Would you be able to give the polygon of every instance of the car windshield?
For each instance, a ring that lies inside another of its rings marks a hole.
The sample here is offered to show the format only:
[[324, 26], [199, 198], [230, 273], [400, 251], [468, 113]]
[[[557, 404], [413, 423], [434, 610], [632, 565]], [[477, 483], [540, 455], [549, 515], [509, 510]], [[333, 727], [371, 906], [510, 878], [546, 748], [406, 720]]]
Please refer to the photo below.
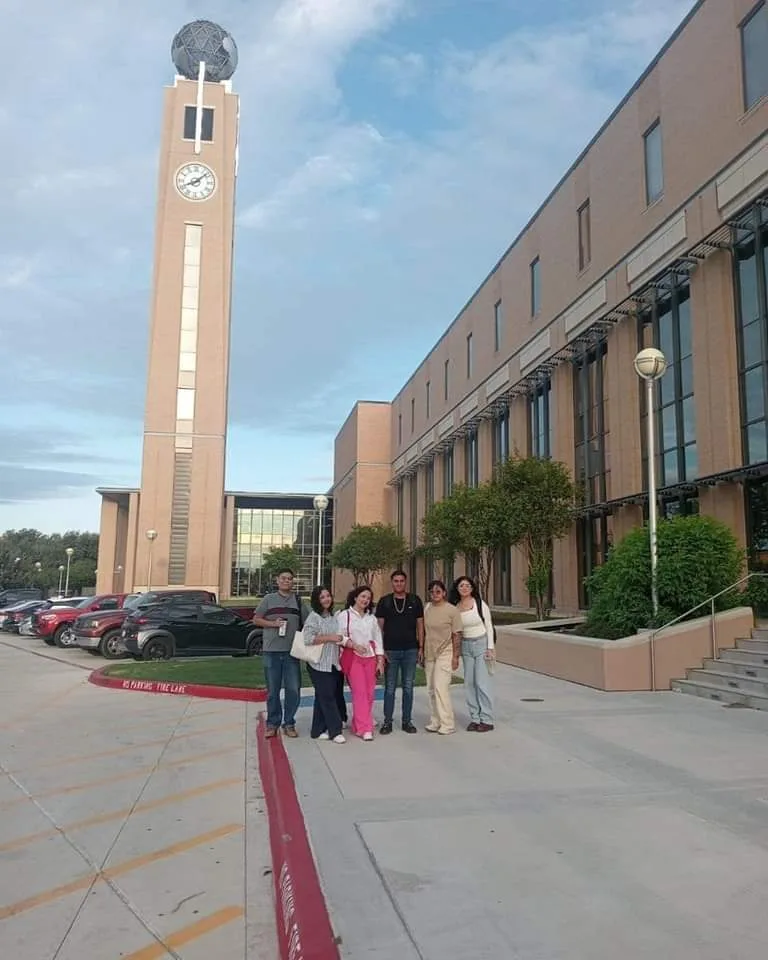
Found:
[[137, 607], [140, 603], [145, 595], [138, 593], [140, 594], [132, 594], [125, 598], [123, 605], [124, 609], [133, 609]]

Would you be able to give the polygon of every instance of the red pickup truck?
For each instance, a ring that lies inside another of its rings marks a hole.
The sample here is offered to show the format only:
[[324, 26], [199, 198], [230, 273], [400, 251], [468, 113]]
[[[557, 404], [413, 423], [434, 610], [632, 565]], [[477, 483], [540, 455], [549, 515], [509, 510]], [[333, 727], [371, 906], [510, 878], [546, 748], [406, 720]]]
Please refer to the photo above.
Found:
[[79, 616], [100, 612], [115, 611], [122, 608], [129, 594], [105, 594], [83, 599], [70, 606], [54, 607], [36, 612], [32, 617], [32, 626], [35, 636], [40, 637], [47, 644], [61, 647], [72, 646], [69, 627]]

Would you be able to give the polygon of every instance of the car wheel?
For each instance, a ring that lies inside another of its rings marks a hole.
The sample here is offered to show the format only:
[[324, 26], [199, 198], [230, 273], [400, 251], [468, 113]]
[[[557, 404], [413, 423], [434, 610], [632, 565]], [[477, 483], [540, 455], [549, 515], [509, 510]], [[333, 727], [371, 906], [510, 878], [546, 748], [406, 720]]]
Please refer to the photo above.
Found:
[[145, 646], [143, 652], [143, 660], [167, 660], [171, 658], [172, 652], [169, 641], [162, 638], [155, 638], [148, 641]]
[[115, 629], [106, 632], [102, 638], [97, 652], [105, 658], [110, 660], [121, 659], [124, 655], [124, 651], [121, 642], [121, 630]]
[[246, 655], [250, 657], [261, 655], [263, 647], [263, 635], [261, 631], [255, 631], [248, 635], [246, 646]]
[[65, 625], [60, 625], [56, 630], [54, 634], [54, 641], [55, 645], [61, 648], [66, 648], [73, 645], [68, 639], [69, 628]]

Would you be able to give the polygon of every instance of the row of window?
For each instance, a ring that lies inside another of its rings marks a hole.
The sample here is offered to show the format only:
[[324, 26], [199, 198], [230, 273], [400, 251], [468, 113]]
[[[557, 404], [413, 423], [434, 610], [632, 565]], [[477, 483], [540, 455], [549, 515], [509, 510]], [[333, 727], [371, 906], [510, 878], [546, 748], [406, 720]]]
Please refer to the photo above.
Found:
[[[744, 99], [746, 109], [750, 109], [768, 94], [768, 0], [761, 0], [741, 25]], [[658, 117], [643, 136], [645, 187], [645, 197], [647, 206], [657, 202], [664, 194], [664, 170], [662, 128], [661, 121]], [[587, 199], [577, 210], [578, 268], [581, 273], [590, 266], [592, 254], [591, 201]], [[532, 318], [538, 317], [541, 309], [541, 262], [538, 255], [529, 266], [530, 310]], [[499, 299], [494, 306], [493, 313], [494, 352], [498, 352], [502, 347], [504, 328], [503, 302]], [[471, 379], [474, 373], [474, 346], [473, 333], [466, 336], [465, 355], [465, 367], [466, 379]], [[443, 401], [449, 403], [449, 385], [450, 361], [445, 359], [443, 374]], [[428, 380], [425, 389], [425, 408], [427, 421], [431, 416], [431, 384]], [[410, 433], [414, 434], [416, 427], [416, 400], [412, 397], [410, 412]], [[400, 414], [398, 430], [398, 445], [403, 443], [403, 422]], [[667, 417], [677, 416], [677, 410], [670, 407]]]
[[[699, 475], [696, 430], [693, 363], [693, 327], [690, 286], [687, 281], [661, 293], [638, 315], [637, 347], [659, 346], [669, 363], [666, 375], [656, 385], [655, 408], [658, 421], [660, 486], [667, 489], [695, 481]], [[758, 203], [744, 219], [735, 236], [734, 257], [743, 460], [748, 465], [768, 462], [768, 204]], [[610, 410], [606, 371], [608, 346], [605, 342], [587, 350], [574, 360], [573, 393], [575, 478], [583, 488], [585, 505], [603, 504], [611, 500], [610, 465]], [[547, 457], [552, 455], [551, 383], [547, 378], [527, 398], [528, 435], [526, 448], [530, 456]], [[491, 435], [493, 465], [502, 462], [511, 455], [510, 416], [508, 408], [493, 420]], [[465, 484], [476, 486], [480, 477], [477, 429], [473, 429], [464, 437]], [[454, 447], [442, 454], [443, 496], [449, 496], [455, 484]], [[602, 527], [585, 534], [589, 555], [599, 559], [607, 541]], [[645, 479], [647, 463], [645, 420], [647, 416], [645, 391], [640, 384], [641, 444]], [[428, 464], [426, 476], [426, 506], [435, 501], [434, 460]], [[415, 476], [412, 489], [411, 539], [417, 542]], [[399, 503], [399, 523], [402, 530], [402, 507]]]

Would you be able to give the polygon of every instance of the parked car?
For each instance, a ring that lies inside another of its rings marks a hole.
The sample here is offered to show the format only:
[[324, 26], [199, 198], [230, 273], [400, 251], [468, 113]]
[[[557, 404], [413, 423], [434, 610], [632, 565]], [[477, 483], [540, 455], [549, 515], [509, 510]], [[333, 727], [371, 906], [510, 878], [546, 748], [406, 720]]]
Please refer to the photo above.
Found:
[[0, 608], [7, 608], [19, 602], [27, 600], [38, 600], [43, 599], [43, 594], [42, 590], [31, 588], [9, 588], [0, 590]]
[[21, 621], [32, 615], [36, 611], [47, 609], [50, 605], [48, 601], [40, 600], [27, 600], [16, 604], [0, 612], [0, 630], [11, 633], [18, 633]]
[[55, 605], [46, 610], [33, 614], [32, 623], [36, 635], [49, 645], [64, 647], [74, 645], [68, 626], [81, 614], [120, 608], [126, 598], [127, 594], [106, 594], [81, 599], [79, 603], [73, 598], [68, 601], [66, 605]]
[[130, 613], [148, 608], [153, 605], [177, 601], [215, 603], [215, 595], [208, 591], [191, 589], [187, 590], [161, 590], [129, 595], [120, 609], [85, 613], [78, 616], [70, 625], [70, 635], [64, 638], [68, 645], [74, 644], [96, 655], [100, 655], [108, 659], [118, 659], [126, 655], [121, 638], [122, 625]]
[[126, 652], [136, 659], [151, 660], [165, 660], [176, 656], [193, 655], [256, 655], [261, 651], [262, 631], [234, 610], [209, 603], [182, 603], [174, 601], [131, 613], [123, 624], [122, 639]]

